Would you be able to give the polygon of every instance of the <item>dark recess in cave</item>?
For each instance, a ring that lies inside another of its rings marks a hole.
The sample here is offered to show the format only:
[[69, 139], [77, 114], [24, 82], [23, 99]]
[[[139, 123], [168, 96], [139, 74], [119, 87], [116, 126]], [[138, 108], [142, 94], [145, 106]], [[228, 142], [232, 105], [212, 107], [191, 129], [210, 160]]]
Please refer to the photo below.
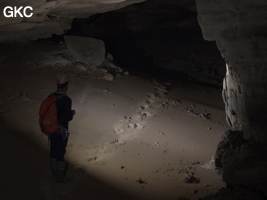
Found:
[[[134, 5], [115, 11], [99, 14], [83, 19], [74, 19], [72, 25], [72, 29], [65, 34], [72, 35], [97, 38], [104, 41], [106, 46], [106, 51], [112, 54], [116, 63], [122, 68], [134, 75], [149, 77], [153, 76], [159, 79], [184, 81], [189, 79], [195, 81], [199, 81], [205, 84], [205, 80], [200, 80], [197, 78], [199, 71], [203, 71], [201, 64], [199, 64], [199, 60], [203, 59], [198, 55], [202, 50], [201, 44], [207, 45], [202, 48], [207, 50], [207, 54], [215, 49], [219, 55], [214, 42], [212, 43], [204, 41], [201, 30], [197, 21], [197, 13], [173, 5], [171, 1], [163, 2], [162, 6], [154, 5], [152, 0], [147, 2]], [[223, 75], [219, 74], [213, 68], [214, 60], [209, 63], [202, 65], [211, 65], [206, 69], [209, 73], [213, 73], [212, 78], [216, 79], [217, 85], [221, 85]], [[176, 70], [165, 68], [166, 63], [174, 67], [173, 62], [182, 62], [187, 73], [182, 70]], [[224, 69], [222, 57], [218, 56], [217, 58]], [[195, 68], [195, 66], [199, 67], [190, 73], [191, 68]]]

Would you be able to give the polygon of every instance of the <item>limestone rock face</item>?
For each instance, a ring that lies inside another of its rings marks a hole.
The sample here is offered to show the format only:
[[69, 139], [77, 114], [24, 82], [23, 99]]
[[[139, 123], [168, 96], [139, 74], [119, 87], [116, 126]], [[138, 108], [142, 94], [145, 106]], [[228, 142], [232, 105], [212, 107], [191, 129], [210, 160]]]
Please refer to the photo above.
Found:
[[263, 0], [253, 1], [243, 1], [221, 0], [217, 1], [207, 0], [196, 0], [199, 14], [198, 17], [203, 33], [205, 40], [215, 40], [220, 51], [227, 64], [227, 73], [224, 82], [224, 86], [223, 97], [225, 102], [227, 114], [227, 120], [230, 126], [235, 130], [243, 131], [245, 139], [253, 138], [256, 142], [267, 143], [267, 135], [264, 131], [267, 127], [264, 122], [267, 120], [267, 107], [265, 103], [267, 99], [267, 71], [266, 67], [267, 57], [267, 39], [266, 35], [267, 21], [265, 20], [267, 16], [267, 2]]
[[[262, 179], [260, 174], [265, 174], [264, 170], [267, 166], [267, 161], [266, 157], [252, 159], [250, 158], [259, 156], [259, 152], [265, 152], [264, 147], [267, 143], [267, 82], [267, 38], [266, 34], [267, 30], [267, 2], [263, 0], [252, 1], [248, 0], [237, 1], [233, 0], [196, 0], [198, 12], [198, 19], [202, 29], [204, 39], [211, 41], [216, 41], [217, 46], [226, 62], [227, 72], [224, 80], [223, 91], [223, 97], [225, 104], [227, 119], [228, 123], [233, 130], [242, 133], [244, 139], [250, 142], [250, 146], [244, 146], [237, 152], [232, 155], [222, 157], [222, 166], [224, 169], [224, 179], [228, 185], [257, 185], [258, 188], [266, 184], [267, 180], [266, 176]], [[229, 156], [234, 156], [231, 160]], [[258, 147], [256, 151], [254, 147]]]
[[249, 140], [245, 140], [241, 132], [237, 131], [226, 131], [225, 135], [222, 141], [219, 143], [215, 157], [215, 165], [217, 169], [223, 168], [223, 180], [227, 183], [228, 187], [245, 186], [249, 188], [255, 189], [264, 193], [267, 195], [266, 185], [267, 179], [267, 175], [266, 166], [267, 168], [266, 159], [267, 149], [260, 146], [254, 142]]
[[[35, 40], [36, 39], [51, 37], [52, 34], [63, 34], [67, 30], [71, 28], [72, 19], [77, 18], [84, 18], [98, 13], [102, 13], [122, 8], [129, 5], [145, 1], [146, 0], [77, 0], [2, 0], [0, 3], [0, 42], [6, 42]], [[18, 17], [5, 17], [3, 11], [6, 6], [17, 7], [24, 6], [31, 6], [33, 9], [33, 16], [29, 18], [17, 16]]]

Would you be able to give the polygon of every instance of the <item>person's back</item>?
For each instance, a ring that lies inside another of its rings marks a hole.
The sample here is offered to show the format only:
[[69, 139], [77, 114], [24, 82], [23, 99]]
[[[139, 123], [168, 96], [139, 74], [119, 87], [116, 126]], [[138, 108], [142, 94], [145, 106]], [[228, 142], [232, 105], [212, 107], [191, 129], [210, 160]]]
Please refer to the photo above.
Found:
[[58, 182], [65, 182], [66, 163], [64, 159], [64, 156], [66, 152], [66, 148], [68, 140], [69, 135], [68, 128], [69, 121], [73, 119], [75, 112], [72, 108], [72, 100], [65, 94], [68, 89], [69, 77], [67, 74], [61, 74], [57, 76], [57, 91], [51, 94], [50, 94], [57, 98], [56, 102], [57, 114], [59, 130], [49, 135], [50, 143], [50, 159], [52, 175], [52, 179]]
[[[66, 95], [59, 92], [55, 92], [51, 95], [53, 95], [59, 99], [56, 101], [57, 113], [58, 121], [59, 125], [64, 127], [64, 128], [68, 129], [69, 120], [70, 122], [73, 118], [73, 110], [71, 109], [72, 103], [72, 102], [71, 98]], [[58, 98], [59, 97], [61, 98]]]

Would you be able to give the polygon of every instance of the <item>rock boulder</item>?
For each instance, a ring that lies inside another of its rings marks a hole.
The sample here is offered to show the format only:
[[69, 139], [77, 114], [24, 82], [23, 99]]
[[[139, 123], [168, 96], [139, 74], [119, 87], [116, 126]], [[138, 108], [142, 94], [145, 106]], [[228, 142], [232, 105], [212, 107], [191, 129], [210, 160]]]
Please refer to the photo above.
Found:
[[105, 46], [103, 41], [101, 40], [96, 39], [87, 37], [71, 36], [65, 36], [65, 42], [69, 51], [77, 60], [78, 61], [85, 64], [89, 66], [96, 66], [96, 67], [100, 66], [103, 62], [105, 58]]

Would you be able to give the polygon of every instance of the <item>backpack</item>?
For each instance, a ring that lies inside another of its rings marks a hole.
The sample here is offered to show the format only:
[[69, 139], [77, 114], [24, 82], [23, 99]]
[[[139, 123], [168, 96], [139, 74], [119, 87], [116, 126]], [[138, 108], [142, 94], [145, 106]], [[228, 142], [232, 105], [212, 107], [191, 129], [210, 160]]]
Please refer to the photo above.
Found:
[[57, 132], [59, 130], [59, 126], [58, 122], [57, 113], [56, 101], [60, 98], [64, 96], [65, 95], [56, 96], [53, 94], [51, 94], [41, 103], [39, 111], [39, 124], [42, 132], [46, 134], [49, 134]]

